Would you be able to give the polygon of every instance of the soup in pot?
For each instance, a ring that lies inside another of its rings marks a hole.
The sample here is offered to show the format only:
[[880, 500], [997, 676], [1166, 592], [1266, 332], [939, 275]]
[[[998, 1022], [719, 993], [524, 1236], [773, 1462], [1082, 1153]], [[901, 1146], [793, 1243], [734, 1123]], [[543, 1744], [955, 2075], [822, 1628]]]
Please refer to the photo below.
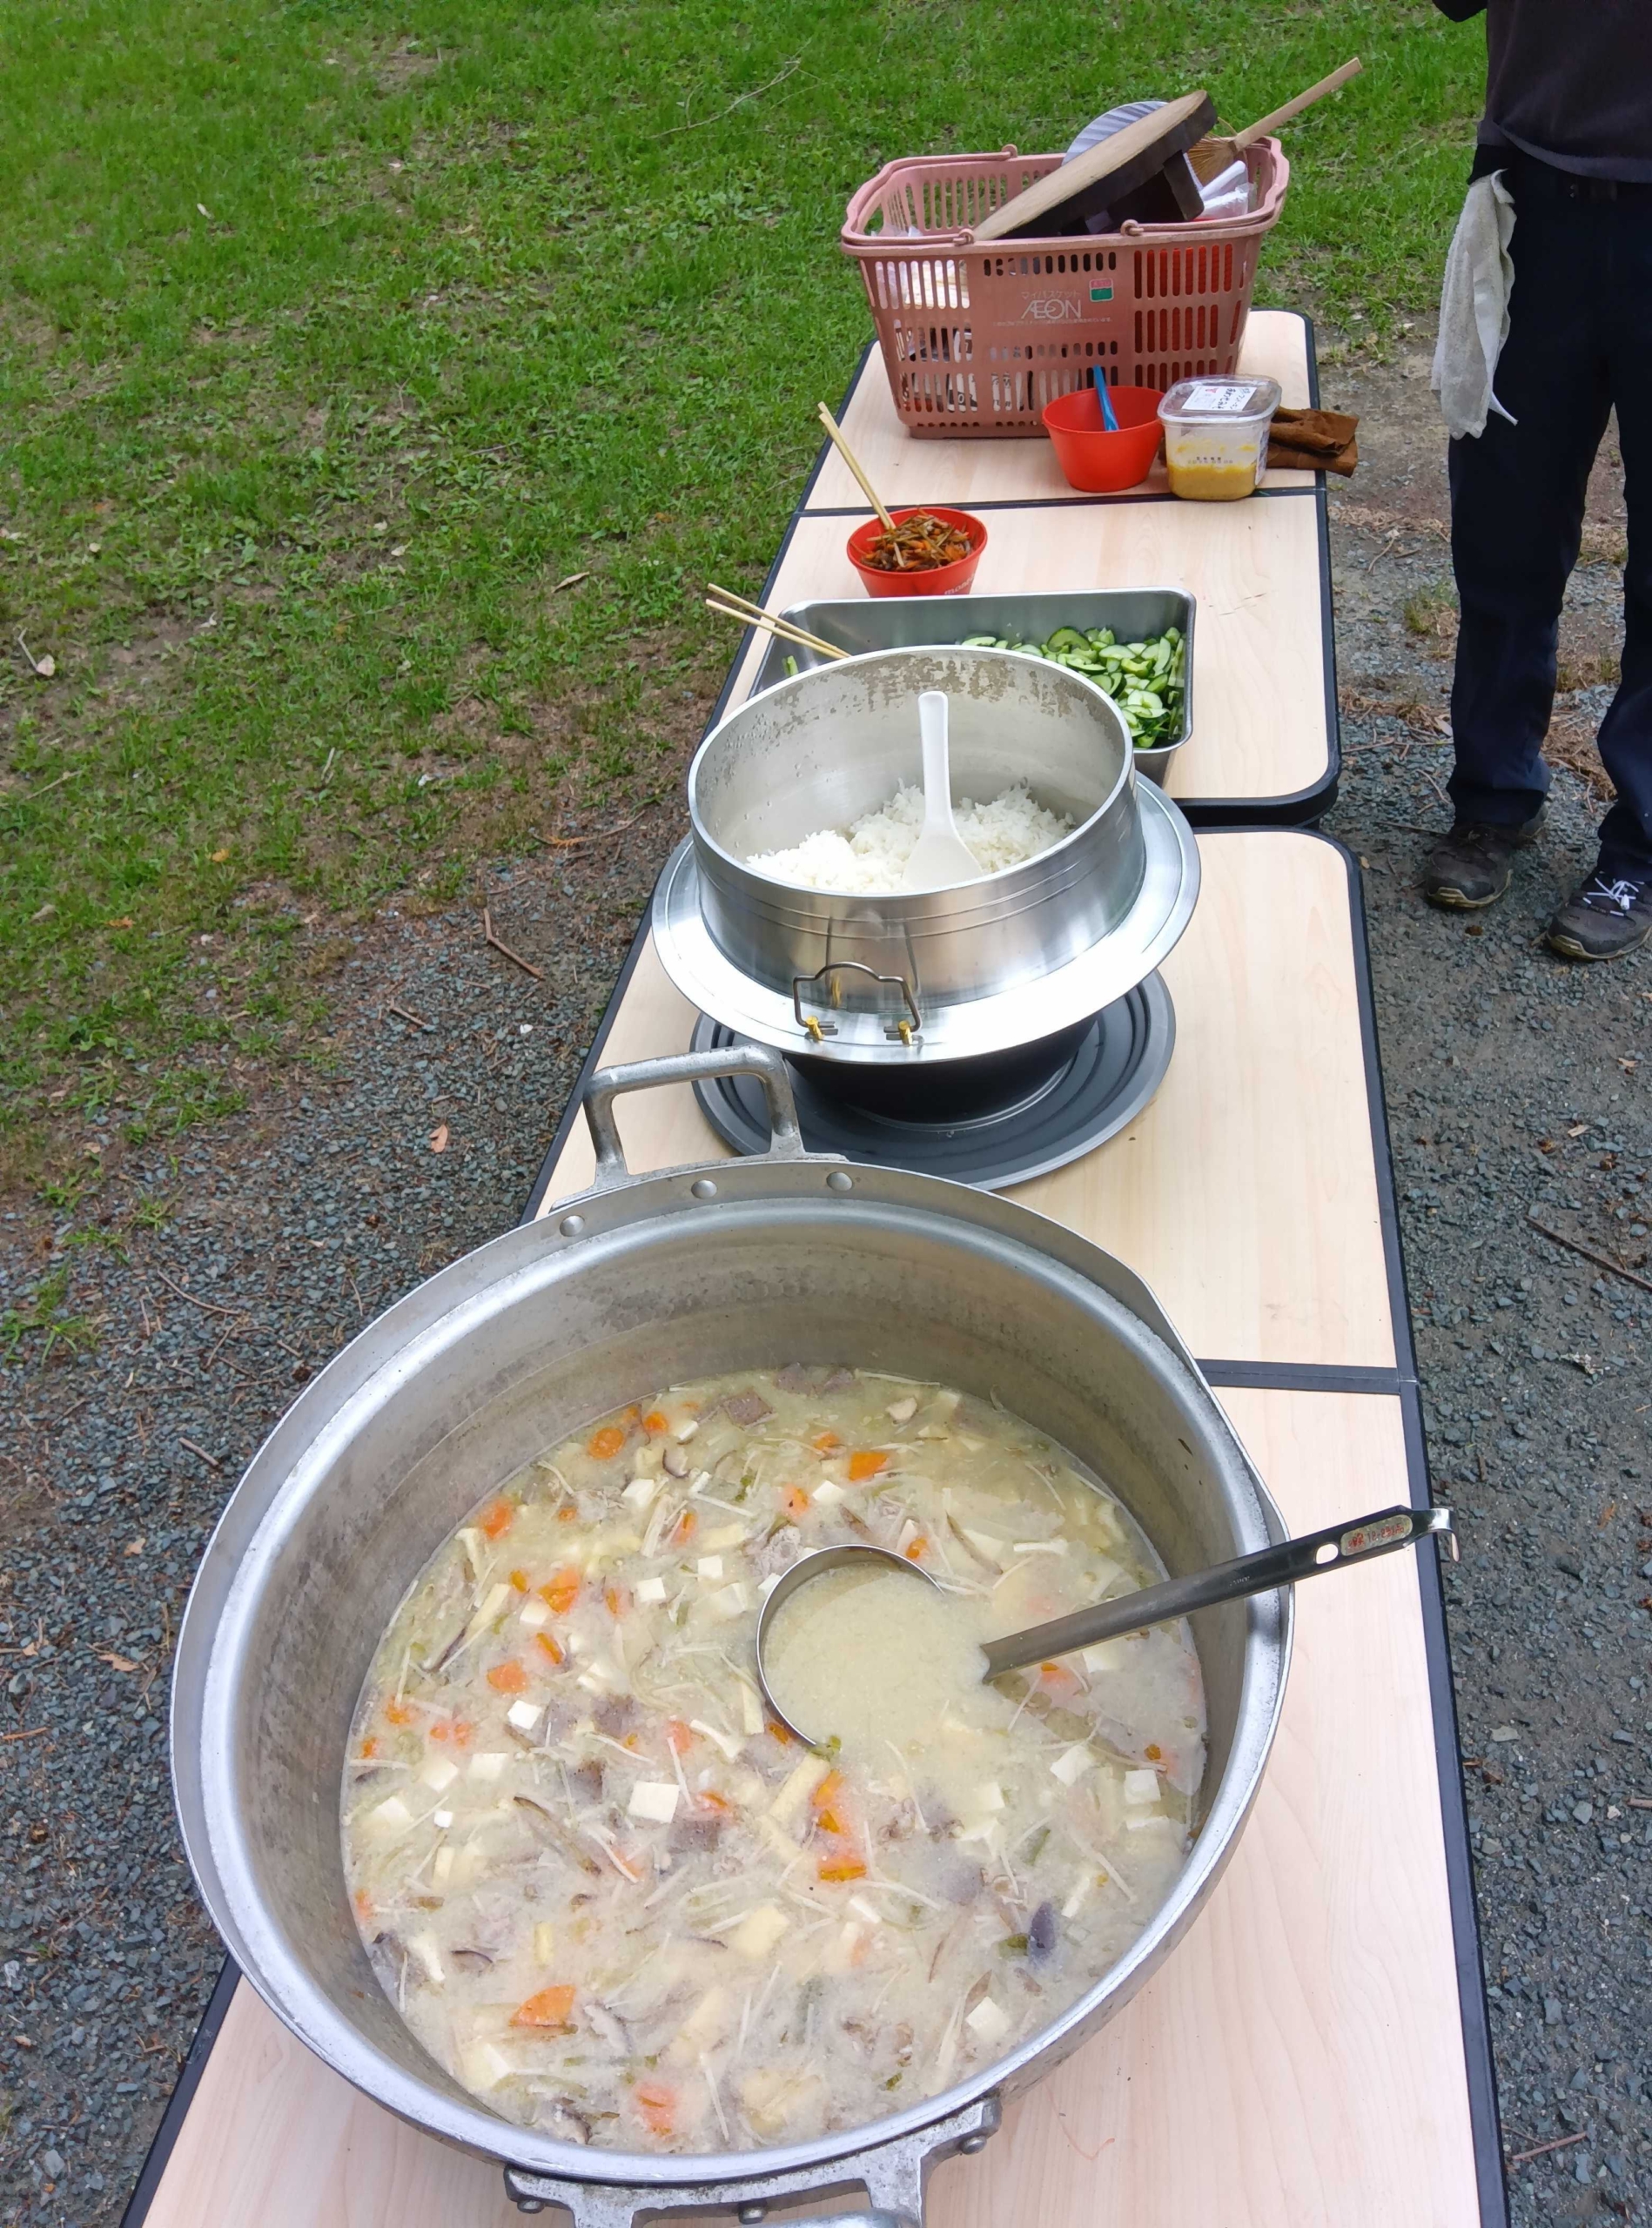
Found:
[[[429, 2053], [495, 2111], [562, 2139], [626, 2151], [741, 2151], [863, 2124], [939, 2092], [1046, 2025], [1103, 1976], [1155, 1914], [1185, 1862], [1205, 1760], [1205, 1701], [1186, 1626], [1165, 1626], [984, 1685], [978, 1642], [1157, 1580], [1163, 1570], [1124, 1507], [1047, 1438], [988, 1400], [870, 1372], [798, 1366], [675, 1386], [580, 1432], [486, 1500], [429, 1560], [381, 1641], [359, 1702], [342, 1793], [343, 1857], [359, 1926], [379, 1981]], [[891, 1548], [937, 1581], [835, 1572], [787, 1602], [775, 1617], [776, 1695], [818, 1744], [805, 1747], [766, 1715], [755, 1679], [755, 1625], [766, 1593], [800, 1553], [856, 1540]]]

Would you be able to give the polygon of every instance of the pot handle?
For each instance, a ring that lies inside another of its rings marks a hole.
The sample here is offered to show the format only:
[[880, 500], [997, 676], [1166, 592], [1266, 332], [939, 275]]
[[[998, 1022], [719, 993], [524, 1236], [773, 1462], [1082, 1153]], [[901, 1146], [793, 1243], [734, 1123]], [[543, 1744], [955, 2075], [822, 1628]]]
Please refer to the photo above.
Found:
[[611, 1189], [631, 1180], [613, 1112], [614, 1100], [622, 1094], [659, 1086], [739, 1074], [753, 1074], [762, 1085], [772, 1137], [766, 1158], [787, 1162], [809, 1158], [800, 1131], [789, 1075], [782, 1054], [767, 1047], [744, 1043], [726, 1048], [672, 1055], [601, 1069], [592, 1077], [584, 1098], [584, 1110], [596, 1156], [593, 1190]]
[[[581, 2202], [569, 2201], [566, 2207], [574, 2228], [635, 2228], [634, 2205], [649, 2211], [656, 2211], [659, 2197], [664, 2197], [671, 2211], [677, 2211], [673, 2191], [655, 2193], [640, 2191], [601, 2192], [588, 2187]], [[876, 2210], [789, 2220], [784, 2228], [922, 2228], [921, 2221], [907, 2212]], [[560, 2198], [515, 2194], [516, 2181], [507, 2173], [507, 2186], [520, 2212], [531, 2215], [560, 2203]], [[730, 2206], [731, 2219], [756, 2224], [764, 2218], [764, 2207], [756, 2204]], [[595, 2195], [599, 2209], [592, 2211], [588, 2199]], [[605, 2198], [617, 2199], [619, 2210], [613, 2210]]]
[[869, 2202], [865, 2210], [794, 2221], [789, 2228], [923, 2228], [925, 2184], [932, 2166], [957, 2152], [970, 2157], [983, 2149], [1001, 2122], [999, 2096], [991, 2093], [928, 2127], [841, 2158], [760, 2181], [732, 2184], [661, 2183], [645, 2187], [568, 2180], [507, 2165], [504, 2177], [507, 2193], [522, 2212], [534, 2214], [556, 2207], [570, 2218], [573, 2228], [634, 2228], [637, 2216], [665, 2212], [731, 2216], [746, 2228], [755, 2228], [776, 2206], [864, 2189]]

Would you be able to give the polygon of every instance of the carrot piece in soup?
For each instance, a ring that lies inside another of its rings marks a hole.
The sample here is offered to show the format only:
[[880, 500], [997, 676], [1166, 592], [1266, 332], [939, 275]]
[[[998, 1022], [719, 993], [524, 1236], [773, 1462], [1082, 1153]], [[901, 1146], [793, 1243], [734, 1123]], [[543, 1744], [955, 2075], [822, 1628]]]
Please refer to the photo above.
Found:
[[690, 1728], [685, 1721], [674, 1718], [668, 1721], [666, 1731], [668, 1745], [675, 1754], [682, 1755], [692, 1746], [695, 1736]]
[[787, 1516], [793, 1520], [800, 1519], [807, 1511], [809, 1505], [808, 1495], [799, 1486], [789, 1486], [782, 1489], [782, 1507]]
[[859, 1858], [846, 1853], [823, 1858], [817, 1868], [818, 1877], [823, 1882], [843, 1882], [866, 1876], [866, 1864]]
[[572, 2024], [575, 1990], [574, 1984], [556, 1984], [541, 1990], [523, 2002], [512, 2016], [511, 2024], [514, 2026], [546, 2029], [566, 2028]]
[[638, 2084], [633, 2093], [639, 2114], [648, 2131], [659, 2137], [670, 2137], [675, 2131], [675, 2119], [677, 2100], [675, 2091], [664, 2083], [645, 2082]]
[[668, 1431], [669, 1427], [668, 1420], [664, 1414], [657, 1410], [652, 1410], [641, 1418], [642, 1428], [651, 1436], [658, 1436]]
[[816, 1435], [810, 1443], [815, 1449], [823, 1454], [829, 1454], [837, 1449], [843, 1442], [836, 1433], [828, 1429]]
[[617, 1454], [625, 1444], [626, 1433], [617, 1425], [604, 1426], [594, 1433], [588, 1444], [588, 1452], [594, 1460], [607, 1460]]
[[529, 1590], [530, 1580], [527, 1571], [519, 1567], [509, 1572], [509, 1583], [514, 1589], [519, 1592], [525, 1593]]
[[405, 1704], [393, 1698], [386, 1703], [384, 1713], [386, 1721], [394, 1727], [404, 1727], [413, 1722], [413, 1713]]
[[496, 1540], [510, 1528], [515, 1514], [514, 1507], [507, 1500], [496, 1499], [484, 1509], [478, 1520], [480, 1527], [489, 1540]]
[[627, 1614], [629, 1606], [628, 1590], [611, 1581], [604, 1588], [604, 1601], [610, 1615], [618, 1620]]
[[875, 1450], [864, 1449], [853, 1451], [849, 1459], [848, 1473], [850, 1482], [862, 1482], [879, 1473], [888, 1466], [889, 1457], [886, 1453]]
[[554, 1665], [561, 1666], [565, 1660], [564, 1651], [554, 1638], [549, 1634], [541, 1632], [536, 1635], [540, 1646]]
[[685, 1545], [692, 1536], [696, 1527], [696, 1518], [694, 1511], [685, 1508], [681, 1513], [673, 1527], [670, 1537], [670, 1543], [675, 1546]]
[[928, 1547], [927, 1537], [919, 1535], [911, 1540], [903, 1551], [904, 1557], [916, 1562], [921, 1560]]
[[833, 1770], [813, 1790], [809, 1798], [817, 1825], [824, 1834], [840, 1838], [848, 1831], [847, 1813], [844, 1806], [845, 1783], [840, 1772]]
[[519, 1694], [525, 1691], [528, 1682], [527, 1672], [520, 1662], [512, 1658], [494, 1667], [486, 1674], [488, 1684], [502, 1694]]
[[552, 1609], [559, 1614], [566, 1614], [576, 1605], [581, 1589], [581, 1573], [572, 1567], [565, 1567], [538, 1589], [540, 1594]]

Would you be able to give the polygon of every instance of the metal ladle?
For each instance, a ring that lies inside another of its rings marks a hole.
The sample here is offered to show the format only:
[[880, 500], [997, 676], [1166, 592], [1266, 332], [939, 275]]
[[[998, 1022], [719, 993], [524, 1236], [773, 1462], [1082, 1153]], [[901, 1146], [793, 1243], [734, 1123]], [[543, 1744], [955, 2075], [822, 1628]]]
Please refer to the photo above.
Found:
[[[1394, 1507], [1222, 1563], [1200, 1573], [1146, 1587], [982, 1645], [984, 1684], [1031, 1663], [1040, 1662], [1214, 1605], [1261, 1593], [1393, 1552], [1434, 1535], [1447, 1538], [1454, 1560], [1456, 1550], [1450, 1509]], [[758, 1686], [770, 1714], [799, 1740], [814, 1746], [815, 1739], [788, 1718], [770, 1690], [765, 1666], [765, 1647], [774, 1616], [802, 1587], [840, 1567], [888, 1566], [942, 1589], [932, 1575], [903, 1555], [876, 1547], [851, 1544], [818, 1550], [797, 1560], [773, 1587], [760, 1614], [755, 1638]]]

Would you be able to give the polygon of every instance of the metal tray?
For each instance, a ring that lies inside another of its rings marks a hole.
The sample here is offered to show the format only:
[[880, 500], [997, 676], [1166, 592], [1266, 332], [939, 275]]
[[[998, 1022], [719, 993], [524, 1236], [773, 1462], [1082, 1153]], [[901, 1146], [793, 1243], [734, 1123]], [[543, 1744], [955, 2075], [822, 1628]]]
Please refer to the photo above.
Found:
[[[984, 634], [1043, 641], [1062, 624], [1085, 630], [1110, 627], [1122, 641], [1158, 635], [1174, 624], [1184, 634], [1185, 679], [1181, 731], [1173, 743], [1133, 754], [1137, 769], [1162, 785], [1173, 757], [1192, 733], [1195, 601], [1190, 594], [1166, 587], [1122, 590], [818, 600], [790, 605], [782, 614], [800, 627], [855, 654], [897, 648], [957, 644], [968, 635]], [[789, 658], [800, 671], [827, 661], [801, 647], [770, 637], [751, 695], [768, 688], [788, 676]]]

